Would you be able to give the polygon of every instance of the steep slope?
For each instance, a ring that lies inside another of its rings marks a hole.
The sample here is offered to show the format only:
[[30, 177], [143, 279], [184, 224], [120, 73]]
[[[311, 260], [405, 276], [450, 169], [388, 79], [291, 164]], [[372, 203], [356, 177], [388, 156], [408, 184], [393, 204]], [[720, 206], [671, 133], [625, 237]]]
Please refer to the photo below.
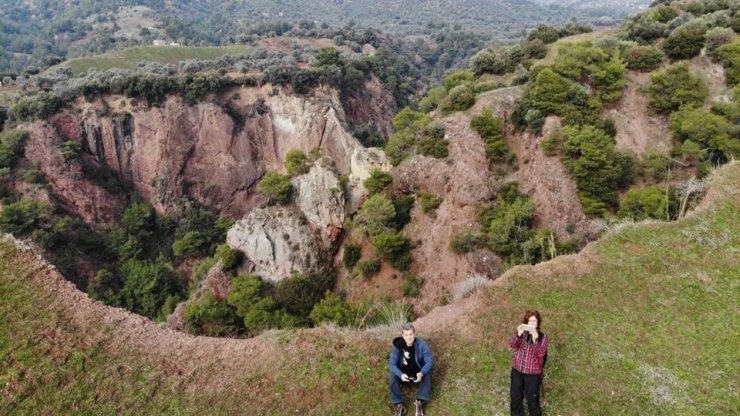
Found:
[[[506, 340], [524, 308], [535, 305], [543, 314], [543, 329], [553, 338], [547, 372], [550, 413], [604, 414], [614, 412], [696, 414], [734, 411], [740, 404], [730, 381], [739, 368], [730, 345], [740, 343], [740, 334], [727, 326], [727, 316], [737, 309], [740, 194], [736, 185], [740, 179], [740, 166], [736, 163], [721, 168], [710, 178], [711, 198], [692, 217], [670, 224], [639, 224], [618, 230], [581, 253], [537, 265], [514, 268], [488, 289], [463, 302], [437, 309], [416, 324], [420, 334], [429, 340], [436, 358], [435, 391], [428, 411], [448, 415], [496, 414], [506, 412], [510, 353], [506, 351]], [[46, 410], [90, 413], [151, 414], [171, 413], [322, 414], [352, 414], [360, 405], [366, 415], [387, 413], [386, 360], [392, 332], [360, 332], [325, 329], [270, 332], [251, 340], [198, 338], [166, 330], [142, 318], [89, 300], [48, 266], [6, 237], [0, 243], [0, 292], [3, 296], [0, 347], [4, 359], [0, 405], [4, 413], [39, 413]], [[706, 343], [712, 336], [722, 337], [723, 342]]]
[[[123, 179], [132, 183], [136, 190], [160, 212], [172, 210], [185, 195], [236, 218], [253, 206], [250, 187], [268, 170], [283, 170], [284, 155], [293, 148], [307, 152], [316, 147], [333, 160], [342, 174], [349, 173], [351, 154], [362, 146], [343, 126], [350, 121], [345, 116], [337, 92], [329, 89], [319, 90], [311, 97], [280, 93], [279, 89], [267, 85], [262, 88], [243, 88], [231, 90], [220, 97], [226, 104], [203, 103], [191, 107], [178, 98], [172, 97], [162, 106], [152, 108], [118, 96], [103, 96], [90, 103], [80, 97], [70, 110], [50, 118], [51, 125], [38, 126], [32, 130], [27, 156], [30, 161], [39, 163], [45, 174], [52, 179], [59, 176], [58, 163], [44, 153], [56, 148], [65, 140], [75, 141], [90, 152], [96, 163], [110, 165]], [[380, 121], [389, 117], [383, 111], [392, 111], [392, 102], [382, 101], [388, 97], [379, 96], [370, 99], [368, 115]], [[69, 195], [69, 199], [84, 198], [84, 195]]]

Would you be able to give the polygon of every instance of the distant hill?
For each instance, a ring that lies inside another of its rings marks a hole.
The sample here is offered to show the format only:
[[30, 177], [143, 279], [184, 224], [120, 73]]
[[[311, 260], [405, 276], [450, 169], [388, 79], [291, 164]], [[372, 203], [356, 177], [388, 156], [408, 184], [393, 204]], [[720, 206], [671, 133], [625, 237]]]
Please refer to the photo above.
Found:
[[579, 10], [612, 10], [629, 12], [633, 13], [641, 9], [648, 7], [652, 2], [652, 0], [623, 0], [619, 1], [599, 0], [531, 0], [535, 3], [541, 5], [564, 7], [568, 7]]
[[476, 32], [501, 44], [519, 39], [538, 23], [561, 25], [573, 19], [586, 24], [613, 24], [624, 18], [629, 10], [620, 3], [616, 5], [606, 4], [594, 9], [591, 5], [594, 1], [563, 4], [540, 0], [542, 4], [520, 0], [354, 0], [314, 0], [292, 1], [279, 0], [229, 1], [203, 0], [190, 1], [176, 0], [165, 2], [154, 0], [111, 0], [96, 2], [46, 2], [38, 0], [19, 2], [0, 0], [0, 69], [21, 72], [30, 62], [17, 60], [14, 54], [32, 55], [36, 66], [48, 67], [63, 58], [89, 56], [127, 47], [151, 44], [154, 39], [175, 40], [189, 46], [217, 46], [233, 43], [240, 35], [258, 33], [263, 36], [288, 31], [294, 28], [309, 30], [313, 28], [350, 27], [362, 30], [371, 26], [397, 37], [425, 35], [433, 37], [438, 33], [452, 30]]

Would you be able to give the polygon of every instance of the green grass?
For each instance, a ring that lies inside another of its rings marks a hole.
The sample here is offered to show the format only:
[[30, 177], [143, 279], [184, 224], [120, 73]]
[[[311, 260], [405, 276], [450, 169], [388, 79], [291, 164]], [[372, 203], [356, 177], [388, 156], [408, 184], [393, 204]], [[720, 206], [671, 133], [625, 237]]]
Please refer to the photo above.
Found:
[[611, 29], [601, 30], [566, 37], [558, 40], [552, 44], [548, 45], [548, 52], [544, 59], [534, 60], [534, 65], [550, 66], [554, 63], [555, 59], [558, 55], [559, 49], [559, 44], [568, 43], [573, 43], [587, 41], [592, 41], [598, 38], [610, 35], [615, 30]]
[[[549, 415], [672, 415], [735, 414], [740, 407], [740, 391], [735, 380], [740, 369], [736, 350], [740, 342], [740, 219], [740, 163], [722, 168], [712, 184], [715, 201], [710, 207], [680, 222], [635, 224], [607, 236], [582, 253], [535, 266], [517, 267], [500, 285], [479, 291], [474, 298], [478, 308], [459, 322], [465, 333], [453, 328], [418, 334], [428, 340], [435, 356], [433, 398], [428, 407], [429, 415], [508, 415], [508, 389], [511, 354], [506, 343], [525, 308], [537, 308], [543, 313], [543, 330], [552, 338], [546, 375]], [[199, 414], [301, 415], [390, 414], [387, 386], [387, 358], [394, 333], [342, 331], [326, 329], [269, 332], [256, 344], [246, 341], [243, 355], [237, 348], [228, 360], [198, 361], [199, 349], [173, 345], [171, 358], [182, 367], [182, 375], [169, 373], [161, 355], [127, 344], [114, 327], [71, 315], [54, 293], [38, 283], [31, 256], [4, 240], [0, 241], [0, 414], [78, 413], [83, 414]], [[259, 345], [269, 353], [261, 360], [248, 359], [249, 345]], [[151, 324], [151, 338], [164, 331]], [[226, 382], [229, 388], [215, 388]]]
[[249, 52], [253, 48], [242, 45], [231, 45], [219, 47], [164, 46], [140, 46], [98, 56], [72, 59], [51, 68], [44, 72], [52, 72], [61, 67], [68, 67], [72, 68], [74, 75], [77, 76], [86, 72], [93, 67], [102, 70], [117, 68], [134, 70], [139, 62], [156, 62], [164, 64], [173, 64], [190, 59], [205, 60], [212, 60], [224, 55], [232, 55]]

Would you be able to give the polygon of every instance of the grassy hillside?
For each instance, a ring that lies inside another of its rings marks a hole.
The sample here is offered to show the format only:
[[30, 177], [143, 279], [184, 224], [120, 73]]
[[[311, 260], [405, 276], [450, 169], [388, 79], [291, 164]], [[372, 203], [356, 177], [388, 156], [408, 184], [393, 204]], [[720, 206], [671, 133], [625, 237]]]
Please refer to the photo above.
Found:
[[181, 61], [192, 59], [199, 60], [211, 60], [224, 55], [233, 55], [250, 51], [250, 47], [242, 45], [232, 45], [220, 47], [161, 46], [144, 46], [131, 48], [107, 54], [92, 57], [72, 59], [50, 69], [46, 72], [52, 72], [60, 67], [71, 67], [75, 76], [85, 73], [88, 69], [93, 68], [104, 70], [115, 68], [134, 70], [139, 62], [156, 62], [164, 64], [176, 64]]
[[[740, 163], [721, 168], [713, 177], [708, 202], [702, 211], [679, 222], [634, 224], [609, 235], [579, 254], [532, 266], [515, 268], [493, 286], [463, 304], [448, 306], [448, 312], [462, 307], [469, 311], [448, 328], [431, 321], [420, 322], [421, 334], [429, 340], [437, 362], [430, 415], [487, 415], [508, 413], [508, 377], [510, 356], [505, 343], [525, 307], [535, 307], [543, 313], [543, 328], [552, 338], [547, 374], [548, 414], [664, 414], [669, 415], [730, 414], [740, 409], [740, 395], [733, 381], [740, 368], [734, 347], [740, 344], [740, 332], [735, 321], [740, 301]], [[390, 414], [386, 389], [388, 345], [395, 333], [342, 331], [329, 329], [272, 332], [253, 340], [208, 339], [173, 333], [119, 310], [101, 306], [61, 284], [57, 275], [6, 239], [0, 240], [0, 369], [0, 414], [78, 413], [83, 414], [232, 414], [277, 415]]]

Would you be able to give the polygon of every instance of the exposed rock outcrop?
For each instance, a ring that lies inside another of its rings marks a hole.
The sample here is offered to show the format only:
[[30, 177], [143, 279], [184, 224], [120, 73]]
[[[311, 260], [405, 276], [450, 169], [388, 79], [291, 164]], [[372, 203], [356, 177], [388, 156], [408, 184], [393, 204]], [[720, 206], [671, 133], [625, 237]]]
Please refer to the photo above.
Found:
[[322, 239], [315, 235], [305, 216], [294, 207], [280, 207], [274, 206], [252, 210], [244, 219], [237, 221], [227, 234], [227, 242], [231, 247], [242, 251], [245, 255], [245, 268], [248, 272], [255, 273], [267, 281], [275, 283], [290, 275], [294, 271], [302, 272], [316, 269], [324, 253], [324, 248], [318, 243]]
[[[57, 132], [53, 126], [46, 123], [39, 123], [30, 127], [29, 136], [25, 146], [25, 157], [31, 161], [37, 163], [47, 179], [49, 185], [53, 191], [53, 200], [65, 210], [78, 216], [87, 223], [94, 224], [105, 223], [114, 218], [120, 205], [120, 199], [106, 191], [86, 178], [79, 164], [67, 162], [61, 152], [62, 145], [66, 138]], [[93, 165], [98, 164], [93, 160], [89, 160]]]
[[[260, 88], [241, 87], [231, 89], [212, 102], [189, 106], [177, 97], [171, 97], [159, 107], [150, 108], [122, 96], [102, 96], [89, 103], [80, 97], [70, 109], [50, 118], [51, 126], [35, 126], [31, 132], [32, 151], [28, 153], [29, 160], [39, 164], [50, 181], [53, 191], [76, 203], [85, 203], [87, 196], [99, 191], [74, 191], [59, 174], [59, 146], [63, 140], [74, 140], [99, 164], [107, 164], [129, 183], [160, 212], [166, 212], [178, 206], [187, 197], [233, 217], [241, 217], [262, 200], [253, 198], [252, 186], [269, 170], [284, 170], [283, 159], [288, 150], [297, 149], [307, 152], [316, 147], [332, 160], [341, 174], [350, 174], [353, 153], [363, 148], [345, 127], [352, 118], [345, 115], [343, 108], [352, 106], [341, 102], [338, 91], [328, 88], [317, 89], [310, 97], [287, 94], [280, 88], [267, 85]], [[367, 92], [369, 101], [362, 103], [381, 124], [389, 124], [393, 109], [390, 102], [374, 103], [372, 99], [375, 93]], [[93, 214], [85, 213], [90, 207], [78, 207], [69, 202], [69, 212], [82, 216], [93, 222], [110, 217], [109, 213], [97, 212], [106, 208], [94, 208]]]
[[330, 159], [322, 158], [315, 162], [307, 174], [298, 176], [291, 181], [295, 191], [295, 203], [309, 222], [319, 230], [324, 244], [328, 247], [335, 241], [343, 225], [345, 219], [346, 203], [344, 189]]
[[363, 182], [371, 176], [372, 171], [376, 169], [387, 172], [391, 170], [392, 166], [385, 152], [380, 149], [374, 148], [358, 148], [352, 155], [350, 163], [351, 165], [351, 172], [349, 176], [347, 213], [348, 215], [357, 211], [363, 198], [366, 194]]
[[535, 220], [538, 225], [549, 227], [561, 241], [574, 240], [585, 242], [598, 230], [598, 221], [591, 219], [584, 214], [578, 195], [578, 188], [571, 174], [558, 157], [550, 157], [546, 155], [540, 143], [554, 130], [560, 128], [560, 119], [556, 116], [549, 116], [546, 121], [542, 135], [538, 136], [527, 133], [522, 134], [518, 140], [511, 142], [519, 160], [519, 170], [512, 176], [512, 180], [518, 181], [520, 191], [531, 197], [536, 206], [535, 215]]

